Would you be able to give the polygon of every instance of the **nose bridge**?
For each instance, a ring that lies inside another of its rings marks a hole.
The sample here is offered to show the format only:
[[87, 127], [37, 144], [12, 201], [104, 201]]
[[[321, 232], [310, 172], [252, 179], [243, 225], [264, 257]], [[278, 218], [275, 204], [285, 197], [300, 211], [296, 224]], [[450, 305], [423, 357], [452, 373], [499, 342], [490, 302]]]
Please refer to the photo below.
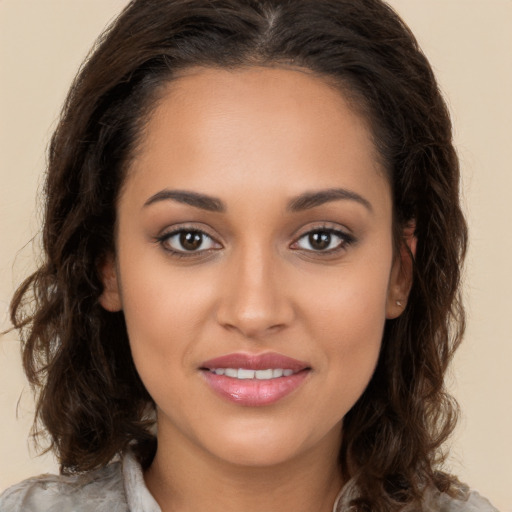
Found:
[[226, 327], [237, 330], [247, 337], [256, 337], [285, 326], [290, 322], [293, 314], [292, 305], [284, 293], [279, 257], [269, 244], [258, 243], [254, 239], [241, 245], [231, 256], [231, 261], [224, 280], [225, 285], [222, 303], [219, 309], [219, 321]]

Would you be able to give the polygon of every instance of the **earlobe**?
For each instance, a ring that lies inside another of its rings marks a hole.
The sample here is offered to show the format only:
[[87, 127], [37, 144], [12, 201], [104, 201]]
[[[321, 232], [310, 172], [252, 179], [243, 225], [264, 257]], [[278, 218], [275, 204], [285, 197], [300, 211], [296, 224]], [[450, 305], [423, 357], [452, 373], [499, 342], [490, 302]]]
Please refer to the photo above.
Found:
[[406, 306], [413, 280], [413, 272], [414, 258], [416, 253], [417, 239], [415, 235], [415, 222], [411, 222], [404, 228], [402, 240], [399, 252], [396, 256], [393, 265], [390, 278], [386, 308], [386, 319], [394, 319], [401, 315]]
[[103, 291], [99, 298], [99, 302], [104, 309], [110, 312], [117, 312], [122, 310], [122, 305], [117, 274], [117, 270], [114, 256], [109, 254], [98, 267], [103, 285]]

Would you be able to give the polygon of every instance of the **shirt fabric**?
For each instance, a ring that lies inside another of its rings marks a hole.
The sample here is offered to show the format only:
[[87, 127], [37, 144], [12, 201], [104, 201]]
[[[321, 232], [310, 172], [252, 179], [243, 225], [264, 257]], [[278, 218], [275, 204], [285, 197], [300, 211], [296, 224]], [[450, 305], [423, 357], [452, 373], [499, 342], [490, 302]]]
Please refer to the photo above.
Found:
[[[98, 470], [72, 476], [44, 475], [26, 480], [6, 490], [0, 497], [0, 512], [161, 512], [160, 508], [144, 483], [142, 468], [132, 453], [126, 453], [121, 460], [112, 463]], [[422, 512], [498, 512], [487, 500], [474, 491], [467, 494], [465, 499], [455, 499], [437, 491], [432, 491], [425, 494]], [[339, 493], [333, 507], [333, 512], [349, 512], [349, 502], [357, 496], [357, 489], [354, 481], [350, 480]]]

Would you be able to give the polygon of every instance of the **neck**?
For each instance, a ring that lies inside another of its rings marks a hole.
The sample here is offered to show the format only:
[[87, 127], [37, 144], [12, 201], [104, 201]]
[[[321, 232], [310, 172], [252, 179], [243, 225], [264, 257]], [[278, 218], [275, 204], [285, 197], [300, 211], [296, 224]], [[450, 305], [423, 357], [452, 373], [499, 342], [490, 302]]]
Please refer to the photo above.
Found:
[[[333, 450], [332, 440], [297, 456], [292, 460], [270, 466], [256, 466], [233, 464], [201, 451], [184, 438], [171, 442], [159, 431], [157, 452], [151, 466], [145, 474], [146, 485], [164, 512], [233, 512], [242, 510], [246, 512], [331, 512], [336, 497], [343, 483], [338, 462], [338, 450]], [[333, 437], [339, 449], [339, 434], [333, 433]]]

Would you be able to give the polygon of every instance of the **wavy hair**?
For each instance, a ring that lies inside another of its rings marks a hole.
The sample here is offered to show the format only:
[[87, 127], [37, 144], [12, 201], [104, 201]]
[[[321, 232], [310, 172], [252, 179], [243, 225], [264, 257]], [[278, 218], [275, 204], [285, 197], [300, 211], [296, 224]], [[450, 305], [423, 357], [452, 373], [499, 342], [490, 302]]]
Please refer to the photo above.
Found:
[[464, 331], [464, 314], [460, 298], [460, 271], [467, 244], [466, 226], [459, 204], [459, 165], [452, 141], [450, 118], [429, 64], [409, 29], [389, 6], [380, 0], [133, 0], [102, 35], [72, 85], [50, 145], [45, 192], [45, 214], [43, 230], [43, 263], [18, 289], [11, 303], [11, 320], [22, 336], [24, 369], [37, 394], [37, 409], [33, 432], [44, 432], [65, 473], [90, 470], [106, 464], [130, 445], [148, 466], [156, 448], [150, 411], [154, 406], [132, 362], [123, 313], [109, 313], [98, 304], [103, 285], [97, 268], [114, 247], [116, 203], [126, 171], [151, 112], [155, 108], [162, 90], [180, 70], [193, 66], [236, 67], [293, 65], [306, 68], [336, 84], [368, 121], [392, 187], [396, 245], [404, 226], [413, 221], [417, 240], [413, 283], [406, 309], [399, 318], [387, 321], [378, 366], [365, 392], [344, 419], [344, 432], [340, 460], [345, 476], [356, 478], [362, 497], [354, 504], [358, 510], [395, 510], [421, 500], [422, 489], [429, 484], [449, 493], [455, 480], [439, 471], [443, 456], [442, 445], [452, 430], [457, 416], [456, 404], [444, 388], [444, 374]]

